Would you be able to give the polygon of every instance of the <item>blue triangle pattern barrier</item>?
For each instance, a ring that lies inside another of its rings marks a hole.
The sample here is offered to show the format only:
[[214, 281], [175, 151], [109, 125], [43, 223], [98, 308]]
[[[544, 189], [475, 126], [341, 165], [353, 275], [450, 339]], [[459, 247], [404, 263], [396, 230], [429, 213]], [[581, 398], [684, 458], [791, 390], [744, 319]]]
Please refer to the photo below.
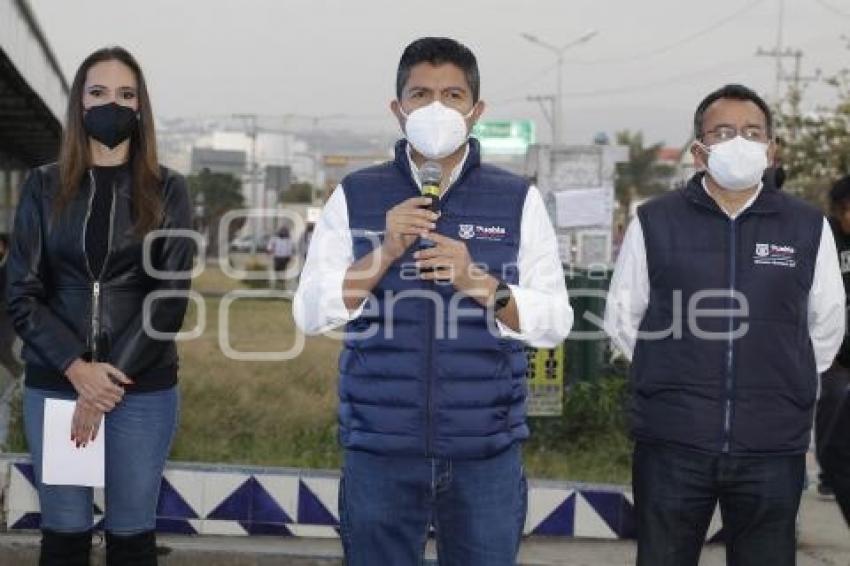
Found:
[[280, 525], [294, 522], [284, 510], [273, 495], [268, 492], [256, 479], [252, 477], [253, 482], [251, 521], [255, 523], [270, 524]]
[[339, 522], [320, 500], [303, 481], [299, 481], [298, 508], [298, 522], [305, 524], [325, 525], [332, 526], [338, 526]]
[[624, 538], [625, 506], [626, 502], [624, 496], [620, 493], [596, 490], [581, 491], [582, 496], [596, 513], [619, 538]]
[[206, 516], [207, 519], [211, 519], [235, 521], [243, 521], [250, 522], [251, 518], [254, 485], [256, 484], [256, 480], [252, 477], [243, 483]]
[[192, 507], [187, 503], [183, 497], [166, 478], [163, 478], [160, 490], [157, 507], [157, 517], [161, 518], [178, 519], [198, 519], [198, 515]]
[[30, 530], [40, 529], [41, 517], [40, 513], [34, 512], [27, 513], [20, 518], [11, 525], [10, 524], [9, 529]]
[[255, 477], [251, 476], [209, 513], [206, 518], [211, 519], [235, 521], [242, 523], [249, 523], [282, 524], [294, 522], [283, 509], [273, 496], [261, 485]]
[[573, 493], [559, 505], [542, 521], [538, 525], [532, 532], [536, 535], [558, 536], [573, 537], [575, 526], [574, 522], [575, 516], [575, 504], [576, 494]]
[[33, 465], [29, 463], [15, 463], [14, 466], [31, 484], [34, 488], [36, 485], [35, 474]]
[[[167, 467], [162, 483], [157, 506], [157, 530], [164, 533], [187, 534], [204, 534], [338, 537], [338, 522], [331, 498], [339, 479], [337, 474], [302, 470], [193, 465]], [[529, 521], [526, 527], [526, 534], [565, 537], [572, 537], [578, 532], [597, 538], [634, 538], [636, 524], [634, 510], [625, 488], [614, 486], [593, 486], [575, 485], [564, 482], [531, 482], [529, 488]], [[0, 455], [0, 472], [5, 465], [9, 488], [3, 501], [9, 530], [31, 530], [39, 528], [40, 519], [33, 467], [25, 457], [17, 455]], [[104, 510], [95, 504], [93, 511], [101, 529]], [[583, 521], [598, 525], [602, 522], [609, 528], [585, 527]], [[581, 513], [576, 513], [578, 497], [583, 499]]]

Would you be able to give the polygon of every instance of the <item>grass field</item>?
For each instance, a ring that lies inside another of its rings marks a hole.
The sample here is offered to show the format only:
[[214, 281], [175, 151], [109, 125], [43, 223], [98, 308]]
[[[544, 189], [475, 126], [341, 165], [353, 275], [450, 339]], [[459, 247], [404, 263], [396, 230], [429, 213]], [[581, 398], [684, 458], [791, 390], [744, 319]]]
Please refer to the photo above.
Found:
[[[336, 441], [336, 369], [339, 341], [324, 337], [308, 338], [304, 352], [295, 359], [281, 362], [232, 360], [224, 355], [219, 345], [218, 314], [222, 299], [207, 297], [206, 302], [206, 327], [201, 337], [180, 343], [182, 408], [180, 426], [171, 455], [171, 460], [237, 463], [259, 465], [319, 468], [337, 468], [341, 454]], [[528, 473], [533, 477], [568, 479], [581, 481], [622, 483], [629, 480], [629, 444], [625, 436], [617, 432], [600, 432], [569, 439], [563, 438], [547, 446], [532, 437], [525, 450]], [[232, 347], [240, 351], [282, 351], [290, 348], [295, 335], [290, 302], [283, 300], [241, 299], [231, 304]], [[209, 270], [196, 283], [195, 288], [202, 291], [226, 291], [237, 287], [215, 270]], [[14, 452], [26, 450], [16, 410], [7, 447]], [[196, 307], [191, 306], [185, 328], [194, 327], [197, 319]]]

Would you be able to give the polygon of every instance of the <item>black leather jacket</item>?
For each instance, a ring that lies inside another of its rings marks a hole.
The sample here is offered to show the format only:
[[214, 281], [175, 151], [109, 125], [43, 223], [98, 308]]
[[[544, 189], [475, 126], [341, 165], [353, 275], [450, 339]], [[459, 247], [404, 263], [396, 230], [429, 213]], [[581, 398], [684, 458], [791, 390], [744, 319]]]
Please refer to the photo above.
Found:
[[[27, 385], [49, 389], [72, 389], [63, 372], [77, 358], [110, 362], [137, 383], [127, 391], [148, 391], [170, 387], [176, 382], [177, 352], [173, 339], [158, 339], [145, 331], [144, 311], [149, 310], [149, 327], [161, 333], [176, 333], [181, 327], [188, 302], [185, 291], [189, 290], [195, 245], [189, 237], [166, 233], [152, 240], [150, 256], [152, 265], [158, 272], [183, 273], [176, 279], [159, 279], [146, 272], [143, 261], [143, 240], [133, 233], [131, 211], [131, 179], [127, 171], [117, 177], [110, 219], [110, 240], [103, 270], [99, 277], [91, 272], [85, 250], [86, 224], [90, 215], [94, 184], [93, 175], [89, 174], [84, 178], [77, 194], [58, 217], [53, 215], [53, 207], [59, 184], [57, 164], [51, 164], [32, 170], [24, 183], [16, 216], [7, 266], [7, 307], [15, 328], [24, 343], [23, 357], [26, 364]], [[191, 206], [184, 177], [161, 167], [164, 213], [161, 229], [191, 229]], [[184, 291], [181, 296], [168, 296], [150, 301], [150, 309], [144, 309], [145, 298], [153, 291]]]

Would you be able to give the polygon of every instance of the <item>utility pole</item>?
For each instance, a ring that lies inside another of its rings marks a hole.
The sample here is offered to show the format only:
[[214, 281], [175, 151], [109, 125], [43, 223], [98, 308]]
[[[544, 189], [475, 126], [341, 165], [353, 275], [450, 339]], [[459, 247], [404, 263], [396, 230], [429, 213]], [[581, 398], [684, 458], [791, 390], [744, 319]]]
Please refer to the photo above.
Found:
[[555, 45], [542, 40], [531, 34], [522, 32], [521, 36], [528, 41], [537, 45], [555, 54], [556, 58], [557, 72], [557, 91], [553, 114], [553, 138], [552, 143], [553, 147], [564, 143], [563, 134], [563, 74], [564, 52], [571, 48], [589, 41], [598, 34], [598, 30], [590, 30], [578, 38], [559, 47]]
[[[820, 79], [821, 73], [821, 69], [816, 69], [815, 74], [807, 76], [802, 76], [802, 64], [803, 52], [797, 49], [794, 56], [795, 60], [794, 71], [790, 77], [787, 77], [787, 81], [791, 84], [790, 102], [793, 115], [797, 118], [801, 117], [800, 104], [802, 97], [802, 85], [809, 83], [814, 82]], [[796, 130], [794, 134], [796, 137]]]
[[533, 102], [537, 102], [540, 106], [542, 112], [550, 127], [553, 144], [557, 137], [557, 131], [554, 118], [557, 98], [555, 95], [538, 95], [534, 96], [528, 96], [526, 100]]
[[[260, 116], [256, 114], [232, 114], [233, 118], [243, 120], [246, 129], [245, 134], [251, 139], [250, 162], [251, 192], [253, 201], [252, 208], [265, 210], [268, 201], [265, 187], [260, 187], [259, 180], [259, 167], [256, 148], [258, 132], [262, 132], [286, 135], [285, 142], [285, 160], [294, 170], [294, 160], [296, 153], [288, 136], [294, 135], [296, 131], [286, 126], [290, 119], [297, 118], [306, 119], [310, 121], [314, 138], [322, 121], [346, 118], [347, 114], [307, 115], [292, 113], [283, 114], [279, 116], [283, 121], [283, 128], [274, 128], [260, 127], [258, 123]], [[311, 196], [312, 203], [318, 199], [316, 182], [319, 176], [319, 166], [321, 153], [317, 148], [312, 155], [301, 153], [296, 154], [311, 159], [313, 164], [313, 190]], [[262, 230], [268, 231], [271, 218], [263, 217], [253, 218], [253, 234], [255, 242], [259, 242]]]
[[[256, 145], [258, 129], [257, 123], [258, 119], [257, 114], [234, 114], [233, 118], [242, 119], [248, 126], [248, 130], [246, 133], [249, 137], [251, 141], [250, 158], [250, 177], [252, 201], [252, 208], [255, 210], [264, 208], [264, 199], [260, 195], [258, 179], [258, 167], [256, 151]], [[258, 216], [252, 219], [253, 236], [252, 255], [256, 254], [256, 250], [260, 237], [260, 226], [261, 220]]]
[[[776, 59], [779, 72], [777, 79], [777, 92], [781, 92], [781, 84], [785, 83], [789, 84], [788, 95], [788, 101], [793, 119], [789, 131], [791, 140], [796, 139], [801, 118], [801, 110], [800, 105], [802, 97], [802, 89], [805, 84], [819, 80], [822, 72], [817, 69], [814, 75], [802, 76], [802, 61], [804, 54], [803, 50], [787, 48], [780, 51], [776, 49], [766, 50], [759, 47], [756, 56], [771, 57]], [[794, 59], [794, 72], [787, 75], [782, 69], [781, 60], [786, 59]], [[780, 93], [776, 99], [776, 108], [782, 110], [782, 97]]]
[[784, 0], [778, 0], [778, 19], [776, 45], [771, 49], [767, 49], [759, 47], [756, 54], [757, 56], [774, 58], [776, 69], [775, 74], [774, 103], [778, 109], [781, 104], [781, 86], [784, 76], [784, 72], [782, 64], [782, 59], [793, 55], [790, 49], [783, 49], [784, 21], [784, 13], [785, 11]]
[[313, 115], [292, 113], [288, 113], [285, 117], [286, 119], [297, 118], [307, 120], [310, 125], [315, 147], [312, 152], [312, 155], [303, 153], [298, 155], [311, 159], [312, 163], [313, 178], [311, 184], [311, 204], [315, 204], [325, 192], [325, 188], [319, 185], [322, 178], [320, 166], [323, 150], [316, 141], [318, 138], [318, 134], [322, 122], [343, 119], [351, 116], [343, 113], [338, 113], [319, 115]]
[[788, 58], [795, 58], [799, 52], [789, 48], [781, 48], [778, 46], [771, 49], [766, 49], [760, 46], [756, 52], [756, 56], [761, 57], [767, 57], [775, 59], [776, 65], [775, 90], [775, 102], [778, 107], [782, 101], [781, 84], [787, 80], [782, 64], [782, 60]]
[[[776, 53], [782, 52], [784, 40], [785, 3], [785, 0], [778, 0], [778, 14], [777, 39], [775, 47]], [[776, 81], [775, 90], [776, 100], [779, 101], [781, 97], [780, 84], [783, 80], [783, 76], [782, 57], [776, 57]]]

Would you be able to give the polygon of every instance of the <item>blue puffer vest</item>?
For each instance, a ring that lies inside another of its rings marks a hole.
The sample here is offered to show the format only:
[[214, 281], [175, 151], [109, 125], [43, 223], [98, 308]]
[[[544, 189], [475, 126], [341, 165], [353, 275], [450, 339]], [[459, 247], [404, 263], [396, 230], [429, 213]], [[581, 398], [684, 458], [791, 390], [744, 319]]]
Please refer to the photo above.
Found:
[[[685, 188], [654, 199], [640, 207], [638, 213], [645, 241], [650, 285], [650, 302], [639, 329], [646, 334], [637, 341], [632, 367], [634, 435], [638, 440], [676, 445], [706, 452], [745, 455], [795, 454], [808, 450], [818, 378], [808, 324], [808, 302], [824, 222], [822, 214], [810, 205], [767, 185], [751, 206], [732, 221], [704, 191], [700, 173]], [[733, 300], [730, 289], [738, 294]]]
[[[348, 324], [340, 360], [339, 403], [340, 440], [343, 447], [386, 455], [470, 459], [492, 457], [528, 436], [525, 414], [527, 360], [522, 343], [499, 337], [493, 322], [488, 323], [483, 306], [455, 291], [452, 286], [424, 281], [416, 276], [413, 257], [415, 244], [382, 278], [367, 301], [362, 315]], [[502, 169], [481, 164], [478, 141], [471, 139], [469, 155], [458, 178], [443, 197], [437, 232], [466, 242], [473, 261], [487, 266], [488, 272], [510, 283], [518, 283], [517, 255], [520, 243], [521, 216], [529, 182]], [[368, 253], [381, 241], [388, 209], [420, 193], [411, 173], [404, 139], [396, 144], [394, 161], [355, 172], [343, 179], [355, 259]]]

